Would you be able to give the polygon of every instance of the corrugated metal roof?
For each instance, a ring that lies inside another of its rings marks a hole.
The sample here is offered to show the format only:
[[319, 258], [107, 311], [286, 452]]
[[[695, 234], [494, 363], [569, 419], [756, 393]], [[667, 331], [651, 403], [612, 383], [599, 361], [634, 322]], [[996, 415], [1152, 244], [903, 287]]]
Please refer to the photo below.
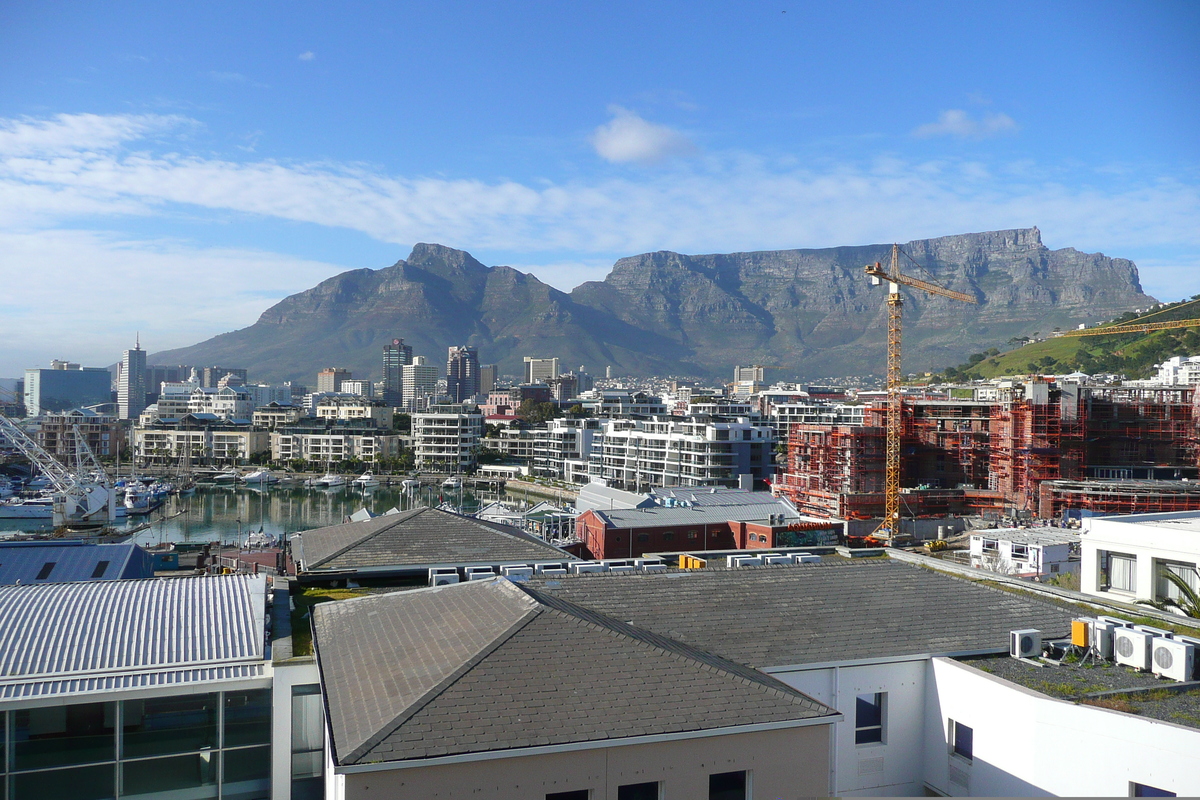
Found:
[[218, 679], [218, 671], [243, 662], [262, 661], [264, 653], [265, 578], [234, 574], [229, 576], [90, 582], [0, 587], [0, 698], [96, 690], [97, 682], [110, 678], [123, 687]]
[[654, 507], [641, 510], [632, 509], [600, 510], [594, 511], [616, 528], [631, 528], [669, 525], [712, 524], [730, 521], [765, 521], [772, 515], [784, 515], [788, 522], [796, 521], [800, 516], [785, 503], [732, 506]]
[[[149, 578], [153, 576], [153, 558], [136, 544], [95, 544], [76, 541], [57, 542], [0, 542], [0, 585], [54, 583], [77, 581]], [[39, 579], [44, 570], [46, 576]]]

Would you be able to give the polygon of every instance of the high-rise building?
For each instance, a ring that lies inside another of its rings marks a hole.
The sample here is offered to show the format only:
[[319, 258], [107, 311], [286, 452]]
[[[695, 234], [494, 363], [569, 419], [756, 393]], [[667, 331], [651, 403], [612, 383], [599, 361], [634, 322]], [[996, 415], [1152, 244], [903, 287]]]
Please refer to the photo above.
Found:
[[112, 375], [106, 367], [82, 367], [77, 364], [53, 360], [51, 369], [29, 369], [25, 370], [24, 395], [26, 413], [31, 417], [53, 412], [61, 412], [111, 402]]
[[137, 419], [144, 409], [146, 404], [147, 384], [146, 351], [140, 349], [140, 339], [133, 349], [124, 351], [118, 383], [118, 406], [120, 419]]
[[385, 402], [395, 404], [402, 402], [403, 392], [403, 367], [413, 362], [413, 349], [411, 345], [405, 345], [403, 338], [397, 338], [383, 347], [383, 398]]
[[493, 364], [481, 365], [480, 370], [480, 393], [487, 394], [494, 390], [498, 374], [498, 365]]
[[734, 383], [746, 382], [763, 383], [765, 378], [765, 367], [758, 365], [745, 367], [739, 366], [735, 366], [734, 373]]
[[414, 401], [423, 397], [427, 398], [436, 394], [440, 371], [436, 365], [428, 364], [424, 356], [416, 356], [411, 364], [405, 365], [402, 369], [402, 402], [405, 407], [410, 409], [414, 408]]
[[342, 383], [344, 381], [352, 379], [352, 375], [350, 371], [345, 369], [330, 367], [318, 373], [317, 388], [317, 393], [328, 392], [340, 392]]
[[454, 403], [461, 403], [473, 397], [480, 392], [480, 368], [477, 349], [469, 346], [451, 346], [449, 350], [447, 366], [447, 393]]
[[525, 374], [524, 383], [544, 383], [559, 375], [559, 358], [536, 358], [525, 356], [524, 361]]

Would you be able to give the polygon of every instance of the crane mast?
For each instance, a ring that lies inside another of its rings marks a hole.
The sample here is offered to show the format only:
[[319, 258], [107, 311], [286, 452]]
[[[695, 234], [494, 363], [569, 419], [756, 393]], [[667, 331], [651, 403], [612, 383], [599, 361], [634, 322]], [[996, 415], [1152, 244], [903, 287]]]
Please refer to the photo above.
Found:
[[888, 284], [888, 296], [886, 302], [888, 315], [886, 383], [888, 399], [886, 429], [885, 472], [885, 500], [884, 517], [874, 533], [876, 537], [891, 540], [898, 534], [901, 498], [900, 486], [901, 470], [901, 446], [903, 430], [902, 377], [902, 318], [903, 300], [899, 290], [901, 285], [922, 290], [929, 294], [977, 304], [978, 300], [972, 295], [947, 289], [935, 283], [914, 278], [901, 273], [899, 260], [900, 250], [898, 243], [892, 246], [890, 270], [885, 271], [880, 262], [866, 265], [865, 270], [873, 285]]

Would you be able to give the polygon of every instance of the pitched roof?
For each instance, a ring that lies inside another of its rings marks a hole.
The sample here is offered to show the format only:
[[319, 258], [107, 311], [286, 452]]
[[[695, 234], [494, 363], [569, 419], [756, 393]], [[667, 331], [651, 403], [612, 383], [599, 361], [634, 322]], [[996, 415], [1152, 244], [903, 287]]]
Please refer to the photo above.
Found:
[[430, 565], [453, 564], [489, 564], [574, 559], [569, 554], [514, 527], [471, 518], [438, 509], [422, 507], [399, 513], [306, 531], [300, 534], [300, 559], [303, 571], [419, 568]]
[[599, 574], [555, 579], [534, 578], [528, 585], [534, 590], [553, 595], [758, 669], [896, 656], [959, 653], [1007, 647], [1009, 630], [1035, 627], [1053, 636], [1067, 635], [1073, 614], [1051, 603], [1014, 594], [890, 559], [860, 559], [817, 564], [624, 575]]
[[75, 581], [128, 579], [153, 577], [153, 558], [139, 546], [132, 544], [94, 544], [77, 541], [0, 542], [0, 585], [55, 583]]
[[773, 515], [784, 515], [789, 523], [802, 519], [794, 510], [782, 503], [735, 506], [653, 507], [642, 509], [593, 510], [595, 514], [613, 528], [634, 528], [676, 525], [680, 526], [723, 523], [731, 521], [745, 522], [766, 521]]
[[65, 583], [0, 587], [0, 699], [71, 694], [126, 688], [263, 676], [266, 579], [242, 575], [204, 577]]
[[329, 716], [335, 760], [341, 765], [412, 759], [614, 739], [662, 733], [684, 733], [759, 723], [796, 721], [834, 715], [834, 711], [766, 675], [556, 598], [499, 580], [372, 596], [314, 608], [314, 637]]

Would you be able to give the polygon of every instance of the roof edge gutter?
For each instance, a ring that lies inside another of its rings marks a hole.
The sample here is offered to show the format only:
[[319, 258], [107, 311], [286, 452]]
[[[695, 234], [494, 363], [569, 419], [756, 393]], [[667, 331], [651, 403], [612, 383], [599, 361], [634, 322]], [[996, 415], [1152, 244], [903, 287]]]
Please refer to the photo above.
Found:
[[648, 735], [554, 745], [539, 746], [426, 758], [353, 765], [335, 765], [335, 774], [351, 774], [434, 766], [528, 756], [572, 752], [595, 749], [666, 742], [796, 728], [839, 722], [845, 718], [840, 712], [821, 716], [787, 721], [726, 727], [707, 730]]
[[924, 661], [936, 658], [951, 658], [949, 659], [1008, 653], [1008, 647], [991, 647], [982, 649], [919, 654], [912, 654], [840, 661], [819, 662], [757, 668], [762, 672], [770, 675], [826, 669], [876, 665], [914, 661]]

